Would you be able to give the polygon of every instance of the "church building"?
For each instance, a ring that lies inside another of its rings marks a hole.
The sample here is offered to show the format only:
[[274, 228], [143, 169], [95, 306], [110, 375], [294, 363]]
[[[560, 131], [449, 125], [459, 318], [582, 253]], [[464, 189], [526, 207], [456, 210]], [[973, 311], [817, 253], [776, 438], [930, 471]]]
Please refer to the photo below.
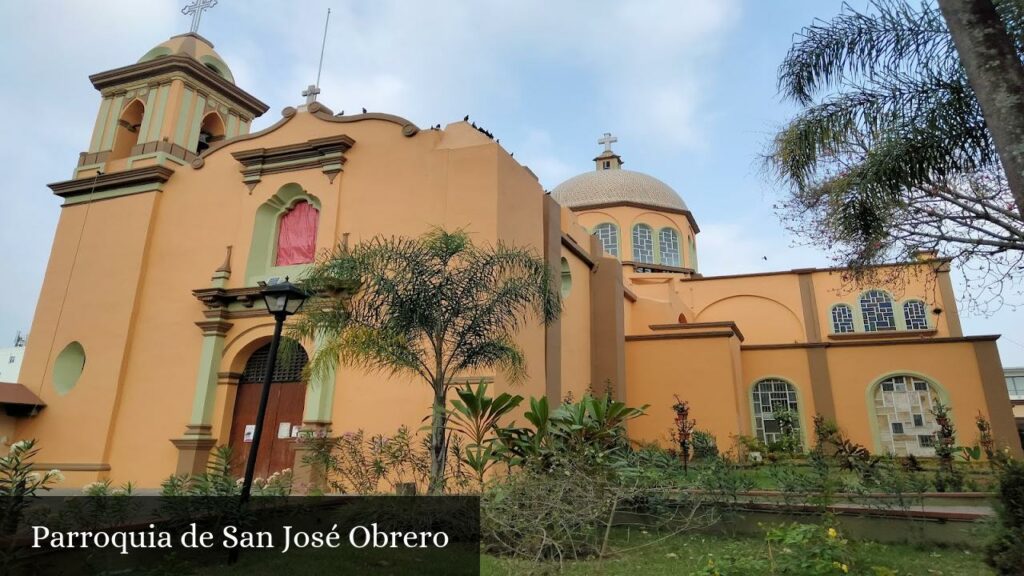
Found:
[[[300, 277], [320, 251], [382, 235], [416, 236], [435, 227], [466, 229], [479, 244], [503, 242], [536, 250], [561, 277], [562, 316], [550, 326], [533, 321], [517, 335], [529, 365], [525, 383], [512, 386], [499, 374], [465, 374], [462, 381], [493, 380], [492, 390], [559, 399], [607, 388], [631, 406], [651, 405], [628, 429], [632, 440], [668, 443], [676, 396], [690, 402], [692, 417], [726, 449], [739, 434], [775, 441], [781, 432], [774, 413], [793, 410], [805, 445], [810, 445], [815, 414], [835, 420], [850, 438], [877, 453], [932, 455], [936, 426], [930, 410], [936, 398], [950, 405], [962, 444], [976, 441], [975, 416], [989, 418], [996, 438], [1021, 455], [994, 335], [963, 335], [947, 261], [931, 253], [893, 267], [903, 288], [851, 285], [841, 270], [812, 268], [729, 276], [702, 276], [698, 218], [673, 188], [654, 177], [626, 169], [608, 134], [592, 168], [546, 192], [535, 175], [486, 134], [465, 121], [425, 129], [399, 116], [383, 113], [335, 114], [309, 90], [305, 104], [280, 110], [277, 122], [256, 133], [249, 128], [269, 107], [235, 83], [230, 69], [208, 41], [194, 32], [173, 37], [129, 65], [89, 77], [100, 96], [93, 134], [67, 180], [49, 185], [63, 204], [18, 383], [23, 393], [0, 417], [10, 439], [38, 438], [40, 467], [62, 469], [68, 488], [106, 479], [153, 489], [172, 473], [200, 471], [214, 446], [231, 445], [242, 470], [274, 324], [259, 298], [261, 282]], [[403, 424], [418, 430], [432, 397], [424, 384], [345, 367], [305, 384], [299, 376], [316, 343], [301, 342], [301, 350], [276, 367], [257, 475], [295, 466], [297, 438], [304, 431], [392, 433]]]

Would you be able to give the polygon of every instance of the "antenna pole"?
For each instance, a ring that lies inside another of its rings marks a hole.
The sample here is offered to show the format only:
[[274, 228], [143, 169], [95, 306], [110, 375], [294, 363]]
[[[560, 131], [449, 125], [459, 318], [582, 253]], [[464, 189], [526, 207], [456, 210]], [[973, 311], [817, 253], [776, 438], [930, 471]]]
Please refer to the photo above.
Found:
[[328, 8], [325, 23], [324, 33], [323, 38], [320, 59], [318, 69], [318, 73], [316, 83], [316, 87], [319, 88], [319, 84], [322, 70], [324, 54], [326, 43], [331, 10], [332, 9]]

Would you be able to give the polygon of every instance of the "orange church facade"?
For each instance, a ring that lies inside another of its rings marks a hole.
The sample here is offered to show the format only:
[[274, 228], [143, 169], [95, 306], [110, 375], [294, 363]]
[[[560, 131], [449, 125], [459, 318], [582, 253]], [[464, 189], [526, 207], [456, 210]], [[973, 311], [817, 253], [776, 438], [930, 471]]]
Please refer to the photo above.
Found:
[[[529, 364], [526, 383], [512, 387], [498, 374], [465, 374], [464, 381], [493, 380], [497, 390], [557, 399], [608, 386], [630, 405], [650, 404], [648, 414], [630, 425], [634, 440], [667, 442], [674, 394], [690, 402], [699, 427], [711, 431], [723, 448], [739, 433], [771, 441], [778, 432], [773, 410], [795, 409], [805, 441], [815, 413], [834, 419], [850, 438], [877, 452], [929, 454], [934, 425], [928, 408], [937, 397], [950, 405], [964, 445], [974, 442], [974, 415], [987, 416], [997, 438], [1021, 454], [994, 337], [963, 335], [945, 261], [930, 255], [895, 268], [905, 281], [899, 294], [880, 286], [852, 287], [838, 270], [812, 269], [708, 278], [698, 273], [698, 221], [672, 189], [652, 177], [625, 170], [608, 137], [594, 169], [545, 192], [535, 176], [489, 137], [464, 121], [426, 130], [390, 114], [337, 115], [311, 98], [260, 133], [248, 129], [268, 106], [235, 85], [229, 69], [203, 37], [188, 33], [163, 43], [134, 64], [90, 77], [102, 97], [92, 138], [70, 180], [50, 185], [63, 206], [19, 382], [46, 407], [2, 421], [11, 440], [34, 437], [41, 443], [40, 466], [62, 469], [71, 488], [104, 478], [154, 488], [171, 473], [201, 470], [212, 447], [230, 443], [242, 457], [255, 410], [251, 397], [274, 325], [258, 298], [260, 281], [300, 276], [316, 252], [380, 235], [418, 235], [434, 227], [465, 228], [481, 243], [505, 242], [534, 249], [562, 276], [563, 314], [549, 327], [534, 322], [517, 336]], [[430, 391], [420, 383], [344, 368], [308, 383], [299, 382], [302, 354], [276, 372], [267, 453], [260, 463], [264, 472], [295, 465], [295, 435], [314, 429], [392, 434], [402, 423], [416, 429], [430, 406]], [[303, 342], [306, 355], [314, 354], [316, 342]]]

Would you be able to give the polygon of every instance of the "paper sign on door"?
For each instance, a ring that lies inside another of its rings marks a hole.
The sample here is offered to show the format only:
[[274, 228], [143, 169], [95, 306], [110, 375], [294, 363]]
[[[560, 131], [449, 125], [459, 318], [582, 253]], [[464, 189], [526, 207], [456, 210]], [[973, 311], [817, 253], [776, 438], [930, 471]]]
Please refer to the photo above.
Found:
[[292, 428], [291, 423], [287, 422], [283, 422], [279, 424], [277, 436], [278, 439], [285, 439], [290, 437]]
[[255, 424], [247, 424], [244, 429], [243, 442], [247, 443], [251, 443], [253, 439], [255, 430]]

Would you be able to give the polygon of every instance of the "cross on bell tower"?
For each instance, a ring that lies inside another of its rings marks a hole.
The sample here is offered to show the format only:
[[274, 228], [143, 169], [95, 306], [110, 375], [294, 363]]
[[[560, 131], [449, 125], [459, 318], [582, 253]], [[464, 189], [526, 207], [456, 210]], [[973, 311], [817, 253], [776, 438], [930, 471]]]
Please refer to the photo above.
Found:
[[617, 142], [618, 138], [614, 136], [608, 131], [596, 142], [605, 147], [600, 155], [594, 159], [597, 170], [620, 169], [623, 162], [620, 156], [614, 153], [611, 147], [612, 144]]
[[192, 19], [190, 33], [197, 34], [203, 12], [213, 7], [217, 4], [218, 0], [195, 0], [190, 4], [186, 5], [180, 12], [184, 15], [191, 15]]

